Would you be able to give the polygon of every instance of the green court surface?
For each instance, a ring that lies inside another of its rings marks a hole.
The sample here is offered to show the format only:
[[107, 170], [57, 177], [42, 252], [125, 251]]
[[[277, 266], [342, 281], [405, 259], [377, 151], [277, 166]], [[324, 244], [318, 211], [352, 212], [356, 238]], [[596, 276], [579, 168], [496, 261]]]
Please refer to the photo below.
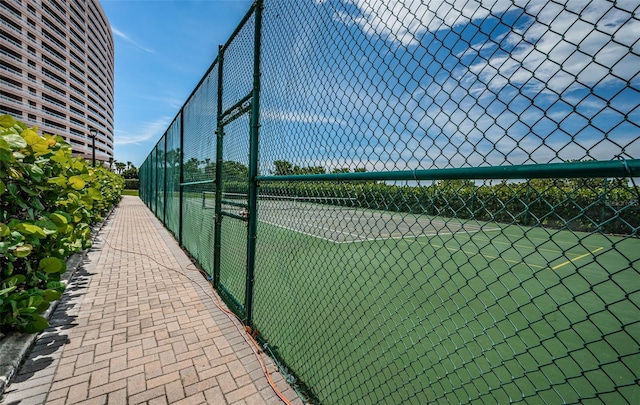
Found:
[[[442, 402], [502, 403], [512, 401], [570, 403], [597, 396], [613, 403], [639, 403], [640, 356], [638, 352], [640, 298], [637, 291], [640, 244], [637, 239], [435, 217], [296, 202], [259, 201], [255, 270], [254, 323], [271, 347], [323, 403], [413, 403]], [[223, 209], [238, 217], [222, 217], [220, 286], [239, 306], [245, 303], [247, 223], [239, 218], [242, 206], [223, 204]], [[185, 244], [212, 274], [214, 209], [203, 198], [195, 195], [185, 200]]]
[[[291, 364], [301, 365], [293, 371], [326, 403], [350, 403], [360, 400], [358, 386], [366, 393], [365, 402], [373, 403], [385, 397], [398, 403], [516, 401], [574, 402], [594, 396], [596, 392], [612, 391], [610, 399], [633, 402], [640, 398], [640, 392], [634, 380], [640, 373], [640, 364], [633, 336], [638, 336], [637, 316], [640, 298], [627, 295], [637, 287], [640, 252], [637, 240], [533, 228], [473, 223], [471, 232], [465, 230], [465, 221], [421, 218], [438, 223], [443, 232], [417, 237], [408, 225], [408, 236], [341, 243], [268, 222], [259, 222], [256, 265], [255, 324], [266, 338], [278, 343], [278, 353]], [[636, 329], [624, 332], [621, 327], [631, 324]], [[412, 224], [415, 216], [399, 215]]]

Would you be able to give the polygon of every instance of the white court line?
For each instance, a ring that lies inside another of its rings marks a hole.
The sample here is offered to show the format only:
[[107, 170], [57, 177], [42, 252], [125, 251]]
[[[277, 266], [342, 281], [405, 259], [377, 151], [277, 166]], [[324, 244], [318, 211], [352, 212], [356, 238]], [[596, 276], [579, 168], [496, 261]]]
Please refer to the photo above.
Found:
[[[296, 224], [299, 224], [310, 227], [315, 228], [321, 229], [326, 231], [337, 232], [350, 236], [356, 236], [360, 235], [358, 233], [354, 233], [347, 231], [342, 231], [337, 229], [333, 229], [325, 227], [311, 223], [292, 220], [289, 218], [286, 222], [292, 222]], [[266, 221], [262, 221], [262, 222], [274, 224], [270, 222]], [[285, 224], [281, 226], [285, 227]], [[291, 230], [295, 230], [292, 227]]]
[[436, 230], [432, 233], [427, 233], [419, 235], [411, 235], [391, 236], [391, 234], [378, 236], [371, 238], [361, 238], [359, 234], [355, 234], [350, 232], [341, 231], [337, 229], [331, 229], [307, 223], [304, 223], [312, 227], [319, 228], [328, 231], [341, 233], [355, 238], [351, 240], [340, 241], [315, 234], [296, 229], [274, 222], [263, 220], [258, 220], [260, 222], [290, 231], [328, 241], [337, 244], [344, 244], [359, 243], [380, 240], [390, 240], [413, 239], [417, 239], [421, 237], [430, 237], [443, 235], [444, 236], [453, 235], [457, 233], [461, 233], [470, 234], [480, 232], [489, 232], [500, 231], [502, 228], [494, 228], [484, 229], [480, 228], [471, 232], [461, 228], [461, 231], [453, 232], [439, 232]]
[[290, 231], [298, 233], [304, 235], [313, 237], [335, 243], [345, 243], [343, 242], [342, 242], [327, 238], [314, 234], [309, 233], [294, 229], [289, 228], [285, 226], [276, 223], [268, 222], [270, 221], [259, 220], [259, 222], [260, 222], [274, 226], [280, 228]]

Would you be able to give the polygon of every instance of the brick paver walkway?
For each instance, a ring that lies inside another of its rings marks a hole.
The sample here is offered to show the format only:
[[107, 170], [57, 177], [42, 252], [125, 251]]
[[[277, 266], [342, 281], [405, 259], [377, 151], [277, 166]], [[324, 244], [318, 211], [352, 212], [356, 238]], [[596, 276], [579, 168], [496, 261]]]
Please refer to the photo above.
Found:
[[[269, 385], [255, 354], [233, 321], [216, 306], [213, 293], [202, 276], [197, 272], [169, 234], [138, 198], [125, 196], [99, 235], [83, 266], [76, 272], [51, 320], [51, 327], [41, 335], [27, 360], [6, 392], [1, 404], [155, 404], [278, 404], [282, 403]], [[278, 386], [291, 401], [301, 403], [268, 358], [266, 364]]]

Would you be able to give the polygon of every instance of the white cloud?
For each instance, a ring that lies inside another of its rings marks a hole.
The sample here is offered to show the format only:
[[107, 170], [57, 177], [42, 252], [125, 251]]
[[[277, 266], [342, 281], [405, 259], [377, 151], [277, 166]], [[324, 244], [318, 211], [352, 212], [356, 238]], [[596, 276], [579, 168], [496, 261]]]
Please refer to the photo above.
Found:
[[[366, 72], [351, 78], [344, 70], [319, 72], [323, 86], [314, 88], [310, 77], [285, 76], [291, 112], [271, 111], [263, 113], [262, 118], [280, 121], [324, 124], [315, 131], [306, 127], [282, 125], [278, 134], [293, 145], [285, 158], [300, 162], [322, 162], [329, 168], [359, 164], [370, 170], [399, 170], [419, 168], [477, 166], [549, 162], [587, 157], [607, 160], [620, 153], [621, 146], [635, 156], [640, 149], [635, 132], [621, 126], [612, 131], [606, 123], [635, 122], [625, 112], [633, 111], [638, 102], [623, 95], [616, 97], [609, 85], [638, 79], [640, 24], [631, 11], [637, 7], [632, 1], [610, 2], [573, 0], [564, 4], [535, 0], [527, 2], [495, 1], [459, 1], [343, 0], [356, 7], [333, 14], [333, 18], [340, 23], [357, 26], [375, 42], [382, 40], [392, 44], [401, 56], [405, 50], [426, 60], [423, 68], [433, 56], [420, 50], [424, 34], [473, 22], [476, 27], [491, 16], [505, 17], [501, 26], [491, 34], [477, 35], [467, 49], [452, 46], [453, 34], [446, 43], [434, 43], [450, 53], [456, 67], [444, 66], [438, 71], [419, 71], [411, 78], [421, 81], [411, 88], [401, 75], [410, 66], [398, 56], [399, 64], [391, 66], [381, 54], [367, 52], [349, 67], [349, 73]], [[303, 58], [305, 51], [311, 54], [314, 41], [302, 41], [310, 49], [300, 50], [299, 40], [291, 58]], [[282, 158], [284, 146], [273, 146], [272, 160]], [[376, 69], [382, 81], [369, 80], [368, 69]], [[588, 97], [582, 92], [569, 92], [577, 88], [593, 91]], [[505, 25], [514, 16], [518, 20], [511, 28]], [[345, 127], [336, 129], [329, 125], [338, 123]], [[489, 27], [499, 23], [495, 20], [487, 22]], [[457, 26], [456, 33], [467, 29]]]
[[337, 13], [335, 17], [346, 23], [352, 22], [361, 26], [365, 33], [372, 35], [377, 35], [392, 42], [397, 42], [405, 46], [417, 45], [421, 36], [428, 31], [432, 32], [467, 23], [472, 20], [481, 19], [493, 14], [499, 14], [519, 4], [526, 5], [526, 1], [495, 0], [491, 1], [455, 0], [453, 1], [433, 0], [426, 2], [422, 0], [348, 0], [360, 10], [360, 16], [355, 16], [342, 12]]
[[165, 116], [160, 118], [156, 121], [143, 124], [142, 127], [135, 131], [128, 132], [124, 134], [120, 131], [116, 132], [114, 141], [116, 145], [138, 144], [153, 138], [159, 139], [162, 134], [164, 133], [174, 118]]
[[136, 41], [131, 38], [126, 34], [115, 27], [111, 25], [111, 29], [114, 35], [120, 38], [126, 42], [148, 53], [156, 53], [153, 49], [146, 47], [140, 44]]
[[[494, 38], [483, 43], [471, 44], [470, 49], [457, 56], [490, 54], [488, 61], [481, 58], [468, 69], [475, 74], [471, 80], [479, 79], [491, 89], [499, 89], [510, 83], [516, 85], [535, 82], [531, 90], [542, 90], [542, 86], [551, 91], [561, 93], [570, 88], [575, 75], [583, 85], [594, 85], [616, 79], [631, 80], [637, 72], [640, 57], [626, 55], [640, 36], [640, 22], [633, 17], [635, 6], [633, 0], [619, 1], [614, 9], [612, 2], [575, 0], [564, 4], [551, 3], [545, 0], [519, 1], [495, 0], [491, 1], [457, 0], [452, 1], [436, 0], [425, 2], [421, 0], [348, 0], [358, 9], [358, 13], [336, 12], [335, 18], [347, 24], [357, 24], [368, 35], [377, 36], [389, 42], [409, 47], [418, 45], [424, 33], [447, 29], [476, 20], [482, 20], [492, 15], [497, 16], [512, 10], [525, 10], [533, 23], [523, 28], [516, 27], [504, 38]], [[498, 44], [502, 47], [514, 48], [508, 52], [504, 50], [496, 52]]]
[[[582, 4], [584, 9], [572, 10], [550, 3], [535, 14], [536, 21], [523, 31], [515, 27], [507, 40], [514, 46], [511, 51], [494, 52], [490, 58], [473, 64], [469, 69], [482, 82], [489, 88], [495, 91], [509, 84], [517, 86], [532, 84], [531, 90], [546, 91], [561, 94], [578, 86], [595, 86], [618, 80], [631, 81], [637, 73], [637, 68], [640, 58], [629, 53], [634, 38], [640, 37], [640, 22], [633, 17], [633, 11], [627, 12], [618, 8], [613, 8], [610, 2], [595, 2], [585, 7], [583, 2], [574, 2], [573, 6]], [[474, 46], [480, 56], [483, 48], [491, 46], [490, 42]]]

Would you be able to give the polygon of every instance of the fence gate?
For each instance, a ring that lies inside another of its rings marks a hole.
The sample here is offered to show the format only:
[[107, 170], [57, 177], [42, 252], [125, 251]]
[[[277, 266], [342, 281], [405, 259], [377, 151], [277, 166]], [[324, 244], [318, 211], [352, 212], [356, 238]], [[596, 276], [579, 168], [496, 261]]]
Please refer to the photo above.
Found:
[[216, 173], [216, 204], [214, 254], [214, 283], [232, 308], [250, 325], [253, 281], [253, 266], [255, 246], [256, 213], [257, 137], [259, 73], [259, 23], [261, 6], [255, 4], [247, 14], [226, 45], [220, 47], [218, 59], [218, 91]]
[[222, 148], [222, 159], [218, 161], [218, 166], [221, 177], [216, 199], [219, 203], [216, 214], [216, 256], [220, 259], [215, 262], [218, 287], [234, 303], [241, 314], [245, 315], [245, 286], [247, 270], [247, 244], [249, 209], [247, 173], [249, 154], [249, 137], [250, 129], [248, 111], [251, 106], [243, 106], [239, 111], [229, 115], [229, 120], [224, 122], [220, 127], [224, 141]]

